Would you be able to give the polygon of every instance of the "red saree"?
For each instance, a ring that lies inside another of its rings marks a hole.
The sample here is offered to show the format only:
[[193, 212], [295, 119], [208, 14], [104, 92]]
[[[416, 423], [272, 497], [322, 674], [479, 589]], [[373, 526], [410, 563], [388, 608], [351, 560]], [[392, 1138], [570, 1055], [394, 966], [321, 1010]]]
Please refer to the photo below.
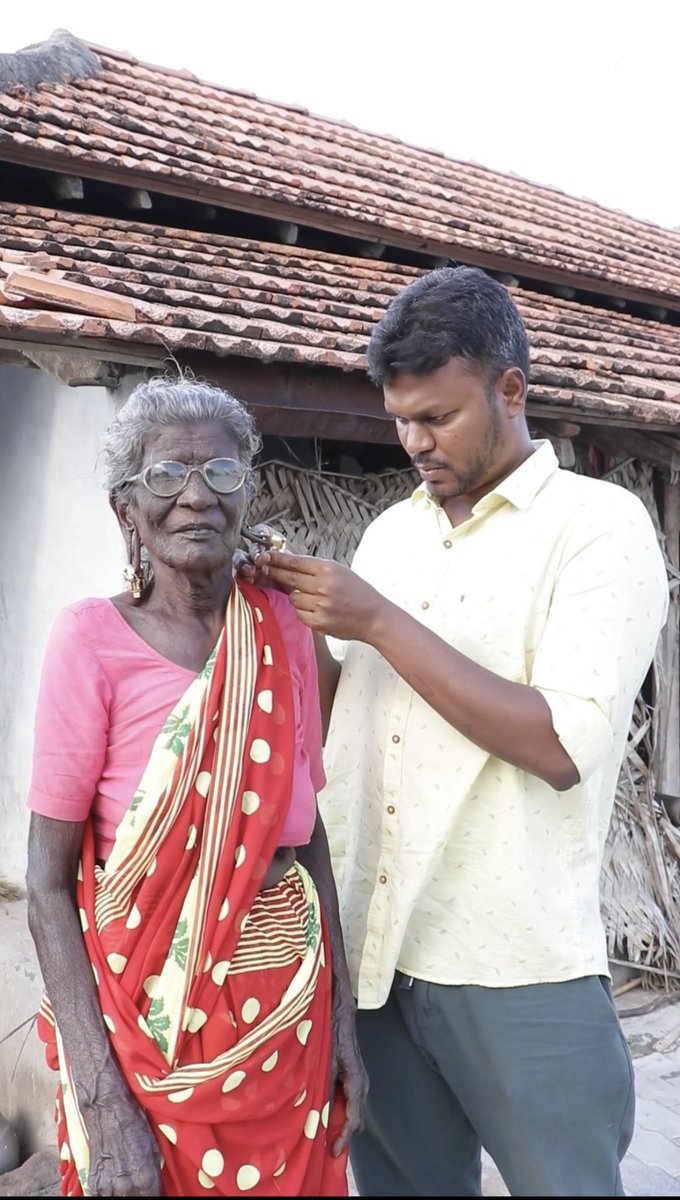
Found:
[[[100, 1006], [118, 1063], [136, 1100], [146, 1113], [161, 1149], [163, 1195], [240, 1195], [346, 1195], [346, 1153], [334, 1159], [329, 1151], [345, 1119], [342, 1096], [329, 1104], [331, 982], [329, 945], [314, 883], [298, 863], [275, 888], [257, 891], [276, 847], [290, 799], [294, 729], [287, 657], [279, 627], [263, 593], [241, 582], [231, 590], [223, 632], [203, 671], [187, 690], [163, 726], [104, 869], [95, 865], [92, 826], [85, 829], [76, 893], [84, 940], [95, 978]], [[50, 1065], [61, 1072], [57, 1114], [64, 1195], [83, 1195], [89, 1163], [87, 1137], [49, 1001], [44, 1000], [38, 1024]]]

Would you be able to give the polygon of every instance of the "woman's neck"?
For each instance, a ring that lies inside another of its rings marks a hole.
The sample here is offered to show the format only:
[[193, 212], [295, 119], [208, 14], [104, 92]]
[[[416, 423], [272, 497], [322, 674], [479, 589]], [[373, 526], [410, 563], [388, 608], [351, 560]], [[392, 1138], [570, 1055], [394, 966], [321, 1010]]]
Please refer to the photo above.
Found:
[[217, 616], [222, 618], [233, 583], [231, 568], [224, 568], [212, 575], [183, 573], [161, 564], [154, 565], [153, 587], [146, 606], [148, 612], [169, 613], [175, 620], [183, 617], [197, 619], [204, 623]]

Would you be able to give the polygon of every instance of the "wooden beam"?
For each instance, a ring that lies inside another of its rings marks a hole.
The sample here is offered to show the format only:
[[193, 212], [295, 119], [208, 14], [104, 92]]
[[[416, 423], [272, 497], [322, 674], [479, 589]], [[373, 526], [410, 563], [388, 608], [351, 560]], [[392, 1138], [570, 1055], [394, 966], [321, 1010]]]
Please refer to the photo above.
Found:
[[557, 418], [550, 420], [550, 414], [546, 413], [545, 415], [530, 422], [531, 426], [543, 431], [550, 436], [570, 439], [578, 436], [581, 430], [580, 425]]
[[92, 355], [88, 356], [70, 353], [68, 347], [61, 351], [39, 347], [31, 347], [27, 346], [23, 352], [25, 358], [33, 365], [70, 387], [87, 386], [105, 387], [109, 389], [118, 388], [120, 381], [120, 372], [114, 364], [102, 360]]
[[[657, 304], [673, 311], [680, 311], [680, 293], [672, 295], [591, 275], [582, 270], [572, 270], [531, 262], [516, 255], [502, 254], [460, 244], [454, 237], [435, 239], [410, 231], [387, 229], [382, 223], [368, 222], [320, 209], [313, 210], [292, 201], [280, 201], [266, 194], [183, 180], [173, 173], [162, 174], [125, 170], [125, 180], [129, 186], [145, 188], [151, 184], [154, 191], [194, 201], [199, 200], [238, 212], [248, 212], [363, 240], [386, 241], [389, 245], [432, 255], [447, 256], [458, 262], [482, 267], [492, 272], [516, 273], [519, 278], [539, 280], [546, 283], [565, 284], [579, 290], [647, 305]], [[5, 142], [2, 151], [3, 160], [55, 172], [72, 169], [73, 159], [66, 151], [45, 150], [31, 142], [27, 144]], [[79, 160], [78, 167], [83, 176], [120, 186], [122, 170], [117, 166]]]
[[277, 240], [284, 244], [291, 245], [295, 245], [298, 239], [299, 228], [296, 223], [290, 222], [279, 221], [275, 223], [275, 231]]
[[146, 189], [128, 189], [123, 189], [122, 201], [125, 207], [133, 211], [150, 210], [152, 207], [152, 199], [149, 193]]
[[229, 389], [240, 399], [253, 406], [275, 410], [298, 410], [303, 414], [309, 412], [328, 413], [336, 417], [347, 415], [365, 418], [394, 429], [394, 420], [385, 412], [382, 390], [374, 386], [363, 373], [342, 373], [330, 368], [312, 367], [301, 364], [269, 363], [243, 357], [218, 358], [204, 352], [179, 352], [178, 358], [182, 366], [188, 367], [196, 374]]
[[631, 457], [646, 461], [663, 470], [673, 472], [680, 471], [680, 429], [676, 437], [612, 427], [595, 426], [583, 424], [582, 435], [586, 441], [597, 446], [606, 452], [624, 457]]
[[105, 339], [77, 339], [72, 342], [49, 342], [15, 333], [11, 338], [5, 338], [0, 331], [0, 353], [20, 354], [22, 356], [41, 350], [51, 350], [57, 353], [64, 353], [67, 346], [69, 355], [81, 355], [87, 358], [95, 356], [103, 361], [120, 364], [124, 367], [144, 369], [151, 368], [165, 369], [168, 362], [167, 351], [163, 348], [134, 343], [115, 342]]
[[[594, 425], [620, 429], [633, 429], [647, 432], [676, 433], [680, 436], [680, 423], [673, 425], [667, 421], [647, 421], [613, 413], [606, 413], [595, 409], [584, 411], [573, 405], [560, 405], [547, 397], [542, 403], [535, 399], [527, 402], [526, 411], [528, 417], [538, 417], [542, 419], [564, 418], [571, 421], [575, 419], [584, 428]], [[532, 390], [533, 397], [540, 393], [540, 386], [536, 385]]]
[[57, 199], [66, 201], [81, 200], [84, 198], [84, 187], [82, 178], [78, 176], [63, 174], [57, 174], [49, 178], [50, 186], [53, 193]]
[[572, 287], [568, 286], [553, 284], [550, 288], [550, 293], [559, 298], [567, 300], [573, 300], [576, 296], [576, 289]]
[[358, 247], [358, 253], [360, 257], [378, 260], [384, 257], [386, 247], [384, 242], [377, 241], [375, 242], [361, 242]]
[[[336, 414], [311, 410], [275, 409], [253, 404], [252, 411], [260, 434], [288, 438], [299, 437], [369, 444], [394, 444], [398, 442], [395, 426], [390, 423], [352, 414]], [[408, 462], [405, 456], [404, 465]]]

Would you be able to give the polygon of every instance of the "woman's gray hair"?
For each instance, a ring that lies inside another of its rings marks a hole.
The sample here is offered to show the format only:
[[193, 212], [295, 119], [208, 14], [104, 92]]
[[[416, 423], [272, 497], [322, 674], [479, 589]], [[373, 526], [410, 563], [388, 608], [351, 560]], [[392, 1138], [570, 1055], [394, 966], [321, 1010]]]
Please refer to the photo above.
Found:
[[246, 408], [228, 391], [206, 382], [184, 377], [157, 376], [136, 386], [107, 430], [104, 441], [103, 454], [106, 464], [106, 485], [112, 499], [124, 492], [127, 481], [141, 471], [146, 443], [156, 430], [164, 426], [209, 421], [220, 421], [236, 441], [239, 460], [248, 473], [245, 488], [249, 500], [256, 489], [251, 472], [253, 461], [261, 446], [261, 439]]

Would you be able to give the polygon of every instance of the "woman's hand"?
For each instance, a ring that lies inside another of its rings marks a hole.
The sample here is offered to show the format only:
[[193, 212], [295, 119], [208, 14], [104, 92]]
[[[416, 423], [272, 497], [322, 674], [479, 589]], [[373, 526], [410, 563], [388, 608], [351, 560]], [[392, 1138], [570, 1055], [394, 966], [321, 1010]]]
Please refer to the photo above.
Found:
[[335, 1095], [337, 1085], [342, 1086], [345, 1098], [346, 1112], [344, 1125], [332, 1148], [333, 1155], [338, 1156], [348, 1145], [353, 1135], [363, 1129], [365, 1104], [368, 1091], [368, 1078], [356, 1039], [356, 1008], [352, 994], [345, 989], [339, 990], [336, 980], [333, 991], [332, 1026], [331, 1103]]
[[336, 1157], [346, 1148], [352, 1136], [363, 1128], [365, 1102], [368, 1090], [368, 1079], [360, 1053], [356, 1036], [356, 1009], [343, 941], [335, 882], [333, 875], [325, 828], [317, 806], [315, 825], [309, 843], [297, 847], [298, 859], [310, 874], [317, 888], [322, 911], [327, 924], [332, 968], [331, 1046], [330, 1098], [331, 1105], [335, 1099], [338, 1085], [342, 1087], [345, 1099], [345, 1122], [331, 1150]]
[[113, 1055], [75, 905], [75, 884], [83, 833], [83, 822], [67, 822], [32, 813], [29, 832], [27, 884], [28, 898], [28, 918], [45, 984], [57, 1020], [89, 1146], [88, 1193], [106, 1196], [155, 1196], [160, 1194], [160, 1152], [148, 1123], [126, 1084]]
[[136, 1102], [121, 1079], [120, 1085], [90, 1105], [82, 1107], [88, 1137], [90, 1161], [87, 1186], [90, 1195], [129, 1197], [160, 1195], [160, 1151], [145, 1114]]

